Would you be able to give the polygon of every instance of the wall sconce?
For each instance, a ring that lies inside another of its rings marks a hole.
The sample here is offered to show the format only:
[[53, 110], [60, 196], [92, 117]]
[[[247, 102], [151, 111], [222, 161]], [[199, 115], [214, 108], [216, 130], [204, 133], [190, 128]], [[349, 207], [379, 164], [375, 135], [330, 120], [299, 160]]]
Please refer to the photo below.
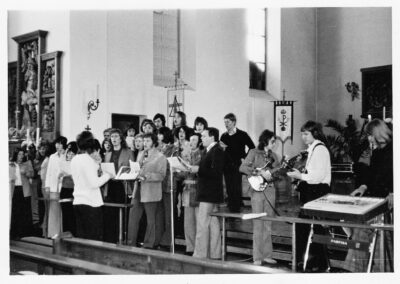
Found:
[[87, 113], [87, 118], [89, 121], [90, 117], [91, 113], [93, 113], [90, 111], [96, 111], [98, 108], [100, 102], [98, 98], [97, 97], [96, 103], [92, 100], [89, 101], [87, 107], [88, 112]]
[[100, 101], [99, 100], [99, 85], [97, 85], [96, 88], [96, 102], [95, 102], [92, 100], [89, 101], [87, 107], [87, 120], [89, 120], [92, 112], [90, 111], [96, 111], [98, 109]]

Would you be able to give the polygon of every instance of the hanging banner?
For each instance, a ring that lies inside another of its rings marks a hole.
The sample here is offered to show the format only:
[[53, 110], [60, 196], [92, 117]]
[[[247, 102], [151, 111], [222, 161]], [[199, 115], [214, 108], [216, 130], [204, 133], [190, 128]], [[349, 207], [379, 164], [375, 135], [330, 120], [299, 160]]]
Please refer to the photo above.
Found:
[[280, 139], [284, 143], [287, 139], [291, 139], [293, 144], [293, 105], [294, 101], [288, 101], [284, 100], [282, 101], [274, 101], [274, 130], [276, 137]]

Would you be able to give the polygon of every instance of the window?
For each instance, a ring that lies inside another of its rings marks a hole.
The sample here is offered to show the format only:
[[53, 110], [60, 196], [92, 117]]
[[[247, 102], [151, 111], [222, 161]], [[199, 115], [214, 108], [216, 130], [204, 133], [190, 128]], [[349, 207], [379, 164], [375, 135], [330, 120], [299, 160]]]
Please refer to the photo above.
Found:
[[248, 9], [247, 12], [248, 34], [247, 35], [247, 50], [249, 62], [249, 88], [252, 89], [262, 90], [266, 90], [266, 9]]
[[165, 87], [174, 85], [175, 73], [179, 74], [179, 10], [159, 10], [153, 12], [153, 84], [159, 86]]

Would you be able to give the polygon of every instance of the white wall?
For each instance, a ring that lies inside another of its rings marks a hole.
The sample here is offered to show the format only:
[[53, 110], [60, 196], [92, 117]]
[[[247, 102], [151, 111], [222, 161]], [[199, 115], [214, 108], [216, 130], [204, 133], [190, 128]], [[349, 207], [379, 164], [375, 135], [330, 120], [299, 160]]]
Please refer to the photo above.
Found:
[[286, 97], [287, 100], [295, 100], [294, 107], [294, 123], [293, 146], [288, 141], [285, 145], [285, 154], [292, 156], [305, 147], [301, 139], [300, 132], [301, 126], [308, 120], [316, 120], [316, 114], [315, 102], [316, 96], [316, 48], [317, 44], [316, 33], [315, 8], [287, 8], [282, 10], [281, 31], [282, 35], [281, 48], [281, 63], [282, 73], [281, 88], [287, 90]]
[[391, 8], [317, 8], [318, 34], [318, 89], [317, 116], [319, 121], [324, 122], [330, 118], [337, 120], [343, 124], [350, 113], [356, 119], [360, 119], [362, 102], [361, 98], [352, 101], [344, 86], [346, 82], [356, 81], [361, 87], [361, 74], [360, 69], [370, 67], [392, 64], [392, 25]]

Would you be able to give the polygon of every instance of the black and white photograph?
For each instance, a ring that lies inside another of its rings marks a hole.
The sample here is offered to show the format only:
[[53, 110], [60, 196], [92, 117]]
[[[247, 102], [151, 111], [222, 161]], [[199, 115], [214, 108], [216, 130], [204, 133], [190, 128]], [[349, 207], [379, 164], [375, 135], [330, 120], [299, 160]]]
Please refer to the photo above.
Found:
[[[274, 1], [199, 3], [149, 1], [148, 5], [121, 1], [106, 4], [78, 3], [46, 6], [47, 0], [27, 5], [8, 4], [1, 8], [3, 74], [3, 105], [2, 133], [8, 133], [2, 153], [4, 174], [8, 165], [9, 179], [3, 178], [3, 238], [4, 255], [8, 257], [2, 266], [2, 274], [10, 281], [23, 281], [20, 275], [39, 282], [38, 276], [57, 275], [60, 281], [67, 281], [69, 275], [129, 275], [133, 277], [172, 276], [186, 283], [205, 281], [270, 281], [278, 283], [298, 281], [384, 281], [392, 284], [400, 269], [395, 230], [396, 174], [398, 150], [394, 146], [396, 117], [398, 80], [400, 12], [394, 1], [300, 1]], [[115, 176], [122, 169], [128, 173], [124, 178]]]

